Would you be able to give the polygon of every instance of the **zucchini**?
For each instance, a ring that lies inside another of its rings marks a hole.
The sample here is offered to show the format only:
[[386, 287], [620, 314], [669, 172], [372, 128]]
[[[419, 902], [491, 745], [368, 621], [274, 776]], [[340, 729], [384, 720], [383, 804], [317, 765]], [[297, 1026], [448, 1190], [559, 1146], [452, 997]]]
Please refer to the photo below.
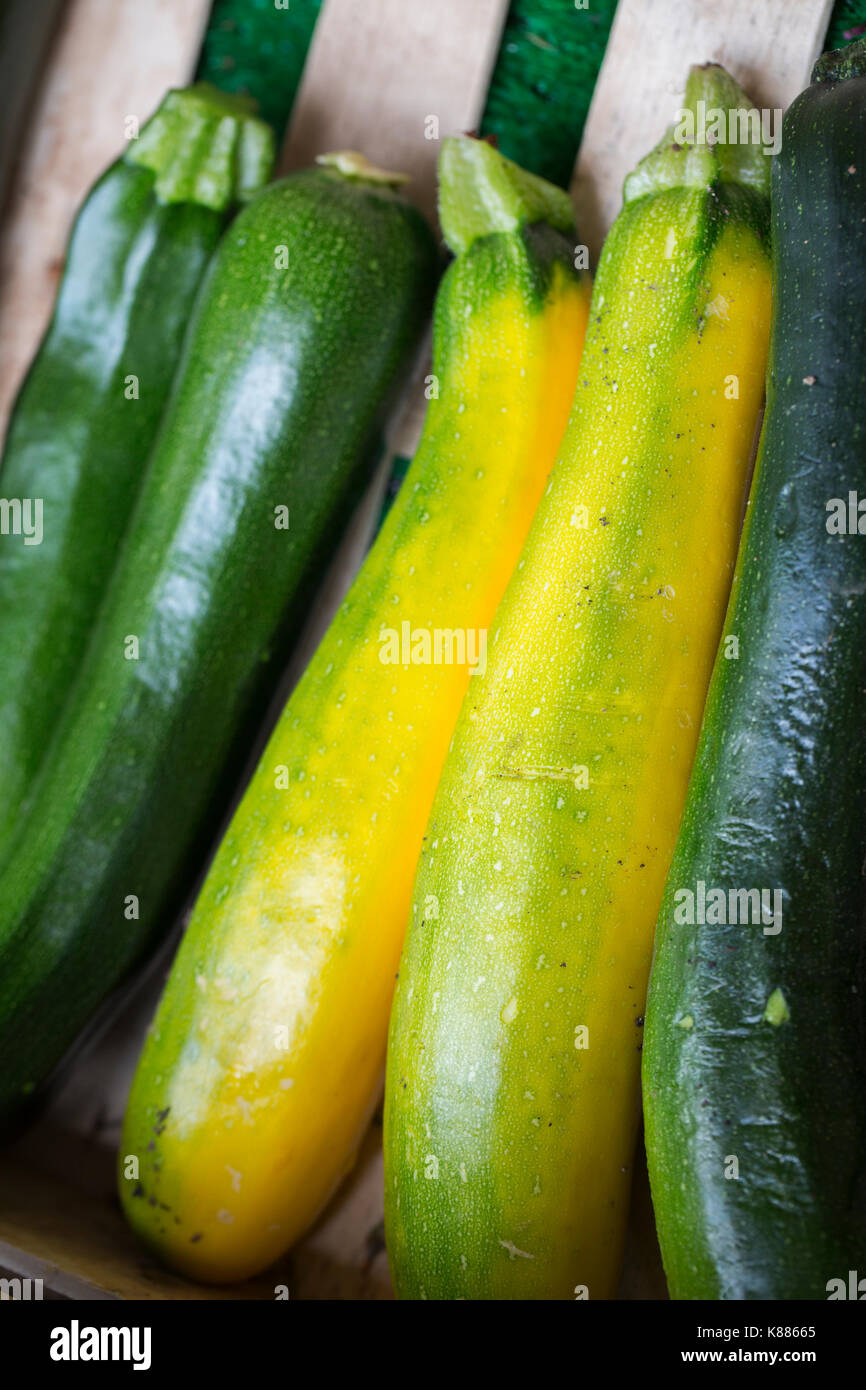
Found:
[[[810, 86], [787, 112], [771, 188], [775, 295], [766, 416], [723, 644], [717, 657], [683, 822], [661, 907], [648, 1008], [644, 1079], [647, 1150], [661, 1247], [671, 1294], [676, 1299], [826, 1299], [848, 1285], [849, 1269], [866, 1275], [866, 1050], [864, 1046], [864, 917], [866, 913], [866, 735], [862, 716], [866, 680], [866, 554], [856, 500], [866, 492], [866, 439], [862, 423], [866, 297], [866, 40], [819, 60]], [[757, 901], [741, 895], [764, 891], [763, 916], [754, 922]]]
[[196, 308], [179, 373], [96, 631], [0, 876], [0, 1117], [10, 1123], [26, 1095], [45, 1079], [105, 998], [172, 922], [226, 804], [238, 762], [247, 753], [317, 571], [374, 459], [388, 397], [429, 309], [438, 257], [430, 227], [407, 202], [353, 167], [304, 170], [266, 189], [238, 216], [219, 245]]
[[[625, 183], [625, 204], [606, 241], [596, 279], [579, 385], [559, 460], [492, 628], [487, 672], [463, 705], [427, 829], [392, 1015], [385, 1111], [386, 1235], [395, 1288], [403, 1298], [535, 1299], [608, 1298], [616, 1291], [638, 1115], [640, 1027], [655, 917], [674, 840], [734, 561], [746, 472], [762, 392], [768, 335], [770, 280], [766, 242], [768, 161], [761, 149], [676, 143], [670, 132]], [[686, 93], [686, 109], [747, 107], [746, 97], [721, 68], [692, 69]]]
[[[309, 1226], [353, 1161], [380, 1089], [391, 993], [424, 824], [463, 692], [471, 682], [466, 663], [483, 661], [482, 636], [512, 568], [560, 440], [575, 384], [589, 300], [584, 280], [573, 268], [573, 215], [566, 194], [524, 174], [484, 143], [462, 137], [442, 144], [440, 212], [447, 242], [459, 254], [445, 276], [436, 306], [430, 402], [419, 450], [373, 549], [286, 708], [212, 866], [175, 963], [132, 1087], [120, 1154], [120, 1196], [133, 1227], [169, 1264], [211, 1282], [242, 1278], [266, 1266]], [[453, 640], [452, 663], [422, 660], [438, 631]]]
[[0, 468], [0, 652], [0, 851], [8, 843], [80, 663], [119, 549], [174, 375], [194, 298], [229, 213], [269, 178], [273, 156], [273, 132], [249, 114], [249, 103], [202, 85], [170, 93], [124, 154], [97, 182], [77, 216], [53, 319], [14, 406]]
[[4, 94], [3, 120], [0, 124], [0, 212], [4, 212], [20, 151], [26, 138], [27, 120], [31, 113], [38, 76], [43, 70], [60, 13], [61, 0], [44, 0], [36, 7], [28, 0], [6, 0], [0, 7], [0, 89]]

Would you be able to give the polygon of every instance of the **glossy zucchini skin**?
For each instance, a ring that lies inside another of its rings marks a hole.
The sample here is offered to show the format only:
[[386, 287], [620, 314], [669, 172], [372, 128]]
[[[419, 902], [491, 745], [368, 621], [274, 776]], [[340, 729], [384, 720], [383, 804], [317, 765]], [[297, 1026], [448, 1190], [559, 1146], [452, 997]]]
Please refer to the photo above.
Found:
[[[608, 236], [598, 268], [578, 388], [559, 459], [492, 628], [487, 672], [464, 701], [427, 828], [391, 1019], [385, 1106], [385, 1202], [389, 1264], [399, 1297], [418, 1299], [605, 1299], [617, 1286], [636, 1134], [642, 1017], [654, 922], [673, 845], [735, 557], [746, 471], [762, 392], [768, 338], [770, 289], [766, 200], [720, 152], [676, 146], [669, 135], [626, 184], [626, 204]], [[729, 107], [749, 103], [720, 69], [693, 70], [685, 104]], [[753, 152], [753, 184], [768, 176], [764, 154]], [[729, 374], [739, 377], [736, 398], [724, 392]]]
[[[862, 535], [830, 534], [828, 503], [866, 492], [866, 436], [863, 431], [866, 222], [866, 44], [821, 59], [810, 87], [787, 112], [772, 182], [775, 296], [766, 417], [725, 633], [739, 637], [738, 659], [717, 658], [684, 818], [660, 913], [648, 1008], [643, 1074], [647, 1149], [660, 1242], [671, 1295], [678, 1299], [826, 1299], [851, 1269], [866, 1270], [866, 1053], [863, 1016], [866, 831], [866, 552]], [[782, 892], [780, 924], [691, 925], [675, 919], [678, 892], [699, 882], [724, 890], [763, 889]]]
[[[180, 356], [183, 339], [199, 286], [230, 212], [270, 176], [274, 140], [269, 128], [249, 115], [246, 103], [198, 86], [170, 94], [127, 152], [98, 181], [80, 210], [73, 230], [53, 318], [14, 406], [0, 466], [0, 497], [41, 504], [41, 540], [32, 544], [21, 534], [0, 534], [0, 855], [11, 837], [82, 658], [119, 551]], [[258, 150], [255, 181], [242, 187], [237, 146], [250, 138]], [[151, 165], [137, 162], [140, 149]]]
[[[576, 379], [589, 298], [585, 279], [573, 269], [574, 242], [550, 225], [521, 223], [544, 206], [524, 188], [517, 199], [520, 222], [496, 231], [499, 213], [514, 195], [512, 168], [487, 146], [462, 138], [446, 142], [441, 165], [443, 227], [460, 254], [444, 276], [435, 311], [433, 373], [437, 381], [417, 454], [374, 547], [286, 708], [211, 868], [176, 960], [133, 1084], [120, 1151], [120, 1194], [131, 1225], [168, 1263], [202, 1280], [233, 1280], [263, 1269], [310, 1225], [354, 1159], [380, 1089], [391, 993], [426, 816], [463, 693], [472, 681], [466, 664], [395, 664], [381, 660], [385, 629], [484, 629], [507, 581], [558, 446]], [[560, 221], [570, 227], [572, 211], [559, 191]]]
[[211, 263], [176, 382], [95, 636], [0, 878], [0, 1116], [10, 1121], [28, 1092], [43, 1082], [106, 996], [169, 927], [222, 812], [237, 760], [246, 754], [315, 575], [377, 453], [385, 405], [428, 312], [438, 261], [433, 235], [421, 215], [391, 191], [320, 169], [300, 172], [264, 190], [232, 224]]

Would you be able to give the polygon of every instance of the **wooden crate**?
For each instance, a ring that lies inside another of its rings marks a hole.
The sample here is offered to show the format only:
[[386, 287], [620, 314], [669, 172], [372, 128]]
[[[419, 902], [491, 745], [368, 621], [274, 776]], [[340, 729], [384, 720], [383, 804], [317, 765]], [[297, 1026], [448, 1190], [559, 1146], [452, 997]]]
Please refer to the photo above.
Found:
[[[172, 951], [169, 945], [124, 1003], [122, 1013], [73, 1067], [37, 1123], [0, 1158], [0, 1275], [42, 1278], [46, 1297], [81, 1299], [272, 1299], [281, 1284], [297, 1299], [388, 1299], [393, 1297], [383, 1239], [380, 1119], [373, 1122], [352, 1175], [308, 1238], [273, 1270], [241, 1286], [216, 1289], [190, 1283], [161, 1269], [134, 1241], [121, 1217], [115, 1193], [114, 1162], [126, 1092]], [[72, 214], [88, 187], [119, 148], [123, 116], [153, 110], [165, 88], [190, 79], [208, 10], [207, 0], [147, 0], [120, 6], [113, 0], [68, 0], [31, 108], [31, 119], [0, 240], [0, 427], [50, 312]], [[369, 0], [361, 12], [355, 0], [326, 0], [281, 159], [284, 169], [303, 164], [321, 147], [360, 147], [379, 164], [412, 170], [414, 195], [429, 213], [435, 209], [435, 144], [421, 139], [424, 114], [436, 112], [443, 134], [477, 126], [508, 0]], [[588, 120], [573, 187], [583, 236], [595, 254], [619, 204], [622, 176], [673, 117], [688, 62], [721, 61], [768, 107], [784, 106], [803, 85], [824, 33], [831, 0], [735, 0], [622, 0]], [[375, 523], [389, 467], [386, 458], [323, 585], [301, 644], [274, 704], [275, 714], [359, 566]], [[666, 1296], [642, 1152], [635, 1177], [621, 1299], [662, 1299]], [[424, 356], [389, 432], [392, 451], [411, 455], [420, 424]], [[400, 42], [376, 44], [376, 32], [392, 32]], [[366, 58], [347, 63], [346, 47]]]

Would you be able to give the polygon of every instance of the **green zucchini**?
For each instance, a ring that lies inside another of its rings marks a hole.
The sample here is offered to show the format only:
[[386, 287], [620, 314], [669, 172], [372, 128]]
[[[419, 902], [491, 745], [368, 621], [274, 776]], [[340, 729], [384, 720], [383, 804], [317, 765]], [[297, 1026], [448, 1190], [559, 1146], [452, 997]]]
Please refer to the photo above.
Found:
[[179, 373], [94, 638], [0, 876], [0, 1118], [10, 1123], [25, 1096], [46, 1078], [104, 999], [169, 924], [223, 810], [233, 768], [248, 747], [314, 577], [376, 455], [382, 419], [398, 374], [428, 313], [439, 255], [432, 233], [420, 214], [388, 187], [343, 161], [341, 167], [301, 171], [266, 189], [234, 221], [218, 249], [196, 308]]
[[0, 849], [8, 843], [81, 659], [118, 552], [174, 375], [194, 299], [229, 213], [266, 182], [272, 167], [273, 137], [271, 129], [250, 115], [249, 103], [201, 85], [169, 94], [124, 155], [97, 182], [77, 216], [53, 319], [14, 406], [0, 470]]
[[864, 939], [866, 839], [866, 522], [857, 521], [857, 495], [866, 495], [866, 433], [862, 420], [866, 359], [866, 40], [824, 58], [786, 116], [771, 186], [775, 297], [766, 416], [730, 606], [716, 663], [681, 831], [661, 907], [647, 1016], [643, 1076], [647, 1147], [658, 1232], [671, 1295], [679, 1299], [817, 1299], [845, 1296], [850, 1269], [866, 1275], [866, 1047], [864, 1043]]
[[32, 110], [33, 100], [61, 11], [61, 0], [41, 0], [37, 6], [30, 0], [4, 0], [0, 5], [0, 89], [3, 93], [3, 114], [0, 123], [0, 211], [4, 210], [23, 142], [26, 137], [27, 122]]

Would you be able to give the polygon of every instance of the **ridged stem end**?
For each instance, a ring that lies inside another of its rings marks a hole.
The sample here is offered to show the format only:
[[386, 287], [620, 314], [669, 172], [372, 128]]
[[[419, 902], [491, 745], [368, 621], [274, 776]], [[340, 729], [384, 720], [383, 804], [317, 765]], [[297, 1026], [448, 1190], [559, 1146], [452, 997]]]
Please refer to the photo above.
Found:
[[501, 154], [487, 142], [470, 136], [445, 138], [439, 162], [439, 218], [445, 240], [453, 254], [462, 254], [478, 238], [496, 232], [512, 232], [527, 224], [546, 222], [570, 237], [576, 235], [574, 213], [570, 198], [564, 190], [524, 170]]
[[164, 203], [190, 202], [223, 212], [250, 199], [270, 179], [276, 154], [273, 129], [255, 116], [255, 105], [249, 98], [225, 93], [204, 82], [186, 88], [171, 90], [135, 140], [130, 141], [125, 160], [152, 170], [155, 176], [154, 194]]
[[843, 48], [824, 53], [817, 61], [812, 73], [812, 83], [833, 83], [855, 78], [866, 76], [866, 35]]
[[762, 113], [752, 106], [746, 93], [724, 68], [716, 63], [690, 69], [684, 100], [676, 122], [669, 127], [661, 141], [637, 166], [624, 183], [624, 201], [628, 202], [645, 195], [676, 187], [708, 187], [718, 182], [738, 184], [769, 198], [771, 144], [765, 137]]

